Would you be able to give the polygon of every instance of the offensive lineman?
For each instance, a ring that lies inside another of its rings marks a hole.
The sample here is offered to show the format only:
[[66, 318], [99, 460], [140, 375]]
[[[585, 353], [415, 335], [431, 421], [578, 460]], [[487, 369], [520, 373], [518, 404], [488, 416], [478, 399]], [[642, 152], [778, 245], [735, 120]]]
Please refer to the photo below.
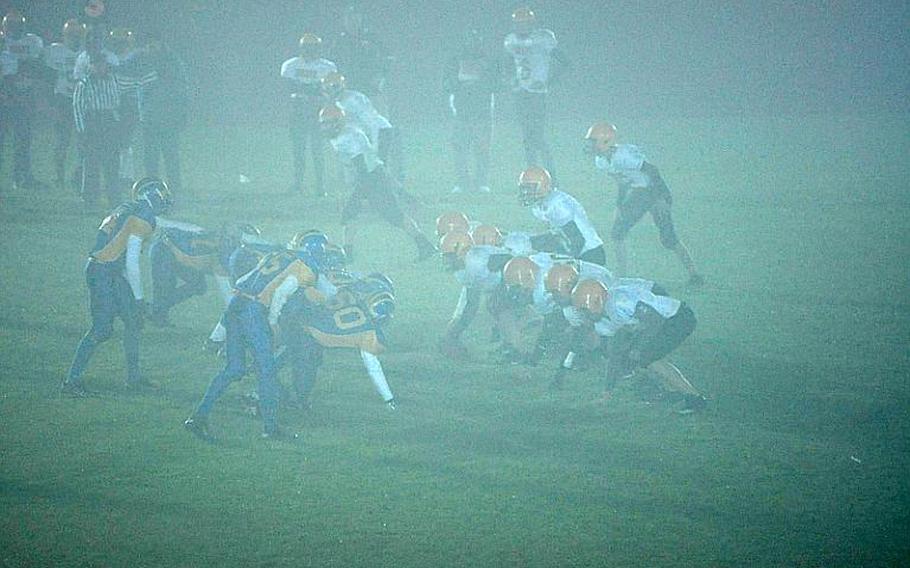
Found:
[[551, 176], [546, 169], [533, 166], [524, 170], [519, 177], [519, 202], [525, 206], [532, 206], [532, 214], [541, 221], [546, 222], [552, 232], [531, 238], [534, 250], [567, 254], [575, 258], [603, 266], [607, 263], [602, 240], [587, 215], [583, 207], [573, 196], [554, 188]]
[[586, 152], [594, 158], [595, 166], [616, 180], [618, 185], [617, 208], [611, 235], [614, 244], [619, 274], [627, 274], [628, 262], [626, 239], [631, 229], [647, 211], [658, 229], [661, 244], [675, 254], [687, 272], [689, 286], [699, 286], [704, 284], [704, 278], [697, 270], [688, 248], [677, 236], [671, 213], [672, 198], [669, 188], [654, 165], [648, 162], [640, 148], [636, 145], [616, 143], [617, 132], [614, 125], [604, 122], [598, 122], [591, 126], [586, 135]]
[[510, 82], [514, 93], [517, 113], [522, 133], [527, 166], [543, 164], [555, 178], [554, 164], [547, 139], [547, 97], [551, 83], [566, 69], [567, 63], [559, 48], [555, 35], [551, 30], [539, 27], [535, 13], [527, 8], [519, 8], [512, 13], [513, 31], [505, 37], [503, 45], [513, 70]]
[[309, 32], [303, 34], [299, 41], [299, 55], [289, 59], [282, 64], [280, 73], [290, 93], [291, 108], [289, 125], [294, 157], [294, 179], [290, 192], [296, 194], [302, 190], [305, 167], [307, 146], [309, 145], [313, 163], [314, 183], [314, 196], [325, 197], [324, 172], [324, 141], [319, 130], [318, 113], [326, 101], [322, 91], [322, 82], [326, 76], [338, 70], [333, 62], [321, 57], [322, 39], [317, 35]]
[[223, 319], [227, 334], [225, 347], [226, 361], [224, 369], [213, 378], [195, 411], [184, 423], [185, 428], [194, 435], [206, 441], [213, 441], [208, 425], [208, 417], [217, 401], [232, 382], [241, 378], [246, 372], [246, 350], [251, 350], [259, 379], [258, 391], [260, 412], [263, 418], [263, 438], [274, 439], [281, 436], [278, 426], [279, 385], [277, 379], [277, 367], [273, 351], [273, 342], [283, 308], [298, 289], [315, 286], [317, 279], [317, 273], [308, 251], [289, 249], [267, 254], [256, 268], [239, 280], [234, 287], [234, 295], [224, 313]]
[[435, 254], [435, 248], [419, 228], [415, 221], [402, 210], [394, 184], [386, 170], [384, 162], [380, 159], [366, 134], [361, 130], [347, 123], [345, 111], [335, 103], [321, 109], [319, 116], [320, 125], [344, 167], [346, 180], [353, 190], [342, 211], [343, 239], [345, 252], [348, 257], [352, 257], [352, 243], [356, 228], [353, 222], [358, 217], [365, 201], [382, 215], [388, 223], [405, 231], [415, 242], [418, 252], [418, 261], [424, 260]]

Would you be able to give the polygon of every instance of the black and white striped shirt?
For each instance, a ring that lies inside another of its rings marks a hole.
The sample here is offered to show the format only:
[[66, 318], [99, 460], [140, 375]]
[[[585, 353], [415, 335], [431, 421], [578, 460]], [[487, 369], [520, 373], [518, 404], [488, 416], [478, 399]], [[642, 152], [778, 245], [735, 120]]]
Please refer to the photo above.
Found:
[[121, 88], [113, 72], [103, 76], [91, 74], [81, 80], [76, 84], [73, 96], [73, 104], [76, 130], [81, 133], [85, 131], [85, 120], [94, 115], [104, 113], [112, 113], [117, 116], [120, 105]]
[[92, 114], [110, 112], [118, 116], [122, 97], [129, 92], [135, 96], [143, 86], [157, 79], [157, 74], [153, 72], [137, 77], [119, 75], [113, 71], [104, 76], [90, 74], [76, 84], [73, 96], [73, 106], [77, 132], [84, 132], [86, 118]]

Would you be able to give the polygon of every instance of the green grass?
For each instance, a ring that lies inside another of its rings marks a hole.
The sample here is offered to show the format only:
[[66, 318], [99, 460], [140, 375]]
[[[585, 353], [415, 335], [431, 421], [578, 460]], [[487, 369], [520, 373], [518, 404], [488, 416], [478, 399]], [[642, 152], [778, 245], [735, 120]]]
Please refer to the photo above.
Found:
[[[632, 231], [636, 272], [662, 281], [695, 307], [700, 327], [672, 358], [712, 400], [707, 413], [681, 418], [662, 405], [645, 405], [623, 388], [608, 405], [598, 401], [601, 383], [593, 372], [571, 374], [570, 387], [554, 395], [546, 387], [553, 361], [536, 368], [498, 366], [486, 358], [489, 323], [484, 315], [465, 337], [475, 359], [458, 367], [440, 358], [433, 349], [457, 297], [457, 285], [437, 265], [413, 265], [413, 244], [375, 220], [366, 224], [357, 251], [356, 266], [387, 271], [397, 283], [400, 303], [384, 364], [402, 408], [394, 414], [384, 409], [352, 352], [329, 354], [309, 413], [285, 412], [281, 421], [302, 434], [297, 444], [264, 443], [234, 396], [255, 383], [250, 377], [224, 397], [212, 420], [223, 442], [213, 447], [196, 442], [180, 426], [220, 364], [198, 348], [221, 309], [214, 294], [192, 299], [173, 314], [176, 330], [145, 329], [142, 358], [145, 375], [164, 386], [159, 396], [125, 393], [119, 336], [100, 349], [85, 379], [102, 396], [84, 401], [59, 397], [56, 390], [88, 321], [82, 264], [99, 218], [81, 216], [72, 195], [57, 190], [39, 195], [5, 192], [0, 224], [0, 522], [0, 565], [187, 566], [484, 566], [691, 565], [858, 566], [906, 564], [910, 556], [908, 506], [910, 410], [910, 303], [906, 269], [910, 242], [906, 116], [760, 119], [638, 120], [627, 136], [644, 144], [674, 190], [677, 225], [710, 279], [705, 290], [686, 291], [680, 269], [660, 245], [648, 221]], [[318, 204], [283, 197], [289, 164], [286, 132], [279, 128], [233, 127], [192, 131], [185, 144], [188, 194], [180, 197], [179, 218], [211, 227], [232, 219], [258, 223], [276, 241], [315, 225], [340, 238], [337, 199]], [[428, 202], [418, 217], [428, 231], [437, 212], [454, 207], [509, 229], [534, 228], [534, 221], [514, 200], [514, 180], [521, 160], [515, 131], [508, 125], [498, 126], [493, 195], [451, 197], [447, 134], [441, 127], [412, 124], [407, 132], [412, 189]], [[578, 195], [606, 234], [615, 195], [580, 155], [580, 122], [557, 122], [557, 155], [563, 187]], [[49, 180], [49, 133], [40, 131], [35, 166]]]

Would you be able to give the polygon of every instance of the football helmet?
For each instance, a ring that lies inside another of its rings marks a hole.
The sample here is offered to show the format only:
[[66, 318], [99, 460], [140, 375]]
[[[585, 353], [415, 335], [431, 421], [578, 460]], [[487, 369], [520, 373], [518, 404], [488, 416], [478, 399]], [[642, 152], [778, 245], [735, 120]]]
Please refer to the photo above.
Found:
[[513, 10], [511, 17], [513, 23], [518, 24], [523, 24], [528, 25], [536, 22], [536, 13], [528, 7], [521, 7]]
[[321, 131], [325, 134], [331, 137], [337, 136], [340, 132], [344, 125], [345, 119], [345, 111], [335, 103], [324, 106], [320, 111], [318, 116]]
[[314, 261], [321, 266], [324, 264], [326, 253], [326, 247], [328, 244], [328, 239], [326, 235], [320, 231], [311, 229], [297, 233], [288, 243], [287, 248], [297, 252], [310, 260]]
[[135, 182], [132, 187], [131, 194], [134, 200], [147, 203], [151, 208], [155, 215], [162, 215], [167, 213], [173, 205], [173, 197], [166, 183], [159, 178], [153, 177], [145, 177]]
[[133, 49], [135, 44], [134, 35], [132, 31], [126, 28], [115, 28], [110, 31], [108, 35], [108, 46], [110, 50], [119, 55], [124, 54]]
[[340, 72], [330, 72], [321, 81], [322, 91], [333, 98], [338, 96], [338, 94], [346, 88], [346, 79]]
[[503, 241], [503, 236], [499, 229], [496, 226], [487, 224], [480, 224], [471, 231], [471, 235], [474, 241], [475, 245], [496, 246], [500, 246]]
[[439, 250], [443, 257], [445, 263], [451, 269], [458, 269], [464, 265], [464, 261], [468, 252], [474, 245], [471, 235], [466, 232], [458, 231], [452, 231], [442, 236], [439, 242]]
[[570, 263], [553, 265], [547, 273], [544, 284], [546, 291], [550, 293], [558, 299], [567, 300], [571, 297], [572, 291], [578, 281], [579, 273], [576, 267]]
[[617, 129], [613, 124], [605, 122], [597, 122], [590, 127], [585, 135], [585, 139], [589, 145], [589, 151], [594, 154], [603, 154], [607, 153], [610, 147], [614, 145], [617, 137]]
[[325, 246], [324, 265], [327, 270], [342, 270], [347, 264], [347, 257], [343, 247], [334, 243], [329, 243]]
[[322, 38], [313, 33], [307, 32], [301, 36], [298, 42], [299, 52], [305, 58], [310, 58], [314, 57], [318, 54], [322, 44]]
[[608, 291], [604, 284], [596, 280], [586, 279], [578, 282], [572, 291], [571, 298], [573, 307], [577, 309], [588, 313], [593, 316], [598, 317], [602, 314], [607, 301]]
[[544, 168], [536, 166], [531, 166], [523, 171], [519, 178], [519, 202], [525, 206], [531, 205], [547, 196], [552, 190], [552, 181], [549, 172]]
[[11, 10], [4, 16], [0, 25], [0, 30], [2, 30], [4, 36], [10, 39], [17, 39], [23, 33], [26, 21], [25, 17], [15, 9]]
[[68, 46], [75, 48], [81, 45], [86, 33], [86, 26], [74, 18], [68, 20], [64, 23], [63, 30], [63, 42]]
[[436, 220], [436, 233], [439, 238], [450, 232], [469, 232], [469, 218], [463, 213], [455, 211], [447, 211], [438, 216]]
[[503, 281], [507, 287], [514, 287], [526, 290], [533, 290], [536, 286], [536, 281], [540, 268], [529, 257], [515, 257], [508, 261], [503, 270]]

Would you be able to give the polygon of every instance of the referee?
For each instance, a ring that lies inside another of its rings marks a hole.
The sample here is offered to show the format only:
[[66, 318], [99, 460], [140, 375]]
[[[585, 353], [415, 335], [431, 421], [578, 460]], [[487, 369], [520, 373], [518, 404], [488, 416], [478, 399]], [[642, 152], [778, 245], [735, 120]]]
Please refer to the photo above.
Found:
[[76, 131], [80, 137], [83, 150], [83, 173], [81, 193], [82, 200], [87, 208], [96, 208], [101, 188], [101, 174], [104, 178], [104, 189], [110, 206], [114, 207], [119, 203], [120, 191], [118, 184], [120, 116], [121, 94], [117, 80], [104, 56], [98, 51], [94, 51], [90, 56], [88, 75], [76, 84], [73, 97], [73, 103]]

